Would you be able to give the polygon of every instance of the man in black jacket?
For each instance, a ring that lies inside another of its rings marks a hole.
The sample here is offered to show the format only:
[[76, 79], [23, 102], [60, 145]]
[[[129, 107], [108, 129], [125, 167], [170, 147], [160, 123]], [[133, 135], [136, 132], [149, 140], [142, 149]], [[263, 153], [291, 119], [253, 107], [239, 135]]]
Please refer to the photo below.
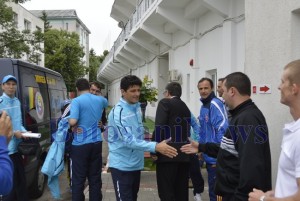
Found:
[[[190, 132], [190, 126], [191, 112], [184, 102], [180, 99], [182, 92], [180, 84], [175, 82], [167, 84], [164, 94], [165, 98], [160, 101], [157, 108], [155, 122], [155, 130], [153, 134], [153, 141], [160, 142], [171, 138], [170, 145], [178, 149], [182, 146], [183, 143], [187, 143]], [[177, 156], [171, 159], [160, 154], [156, 155], [158, 156], [156, 168], [156, 172], [159, 198], [163, 201], [188, 201], [188, 189], [189, 167], [189, 155], [178, 152]]]
[[247, 201], [249, 192], [255, 187], [266, 191], [271, 189], [271, 160], [268, 130], [264, 116], [254, 103], [250, 98], [251, 92], [251, 83], [247, 75], [240, 72], [236, 72], [226, 76], [222, 86], [224, 91], [223, 96], [225, 102], [228, 106], [232, 115], [228, 128], [221, 142], [221, 145], [211, 143], [201, 144], [194, 142], [181, 148], [183, 152], [188, 153], [203, 152], [212, 156], [217, 156], [217, 167], [215, 193], [221, 196], [223, 201], [240, 200]]

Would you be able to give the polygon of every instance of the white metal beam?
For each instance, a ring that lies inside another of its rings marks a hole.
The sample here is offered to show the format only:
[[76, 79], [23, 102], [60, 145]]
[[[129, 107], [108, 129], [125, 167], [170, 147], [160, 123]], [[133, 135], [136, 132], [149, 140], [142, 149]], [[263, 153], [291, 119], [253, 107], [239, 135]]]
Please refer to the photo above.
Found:
[[147, 60], [147, 54], [143, 51], [137, 49], [139, 48], [134, 47], [131, 45], [130, 45], [127, 43], [124, 47], [124, 49], [130, 52], [141, 59], [141, 60], [145, 60], [143, 61]]
[[119, 74], [123, 73], [123, 71], [122, 70], [111, 63], [109, 64], [109, 68], [111, 71], [116, 73]]
[[174, 24], [180, 28], [178, 29], [180, 29], [186, 32], [191, 35], [193, 35], [194, 28], [193, 21], [191, 20], [184, 19], [184, 10], [182, 9], [178, 9], [174, 8], [170, 9], [160, 7], [156, 7], [156, 12], [170, 22]]
[[151, 27], [144, 24], [141, 26], [141, 30], [142, 29], [145, 31], [149, 34], [156, 38], [163, 43], [170, 47], [172, 46], [171, 37], [171, 35], [169, 34], [165, 34], [162, 27], [156, 26], [157, 27], [151, 26]]
[[219, 15], [225, 18], [226, 18], [229, 16], [229, 12], [230, 4], [231, 6], [230, 0], [200, 0], [203, 5]]
[[125, 58], [119, 54], [116, 56], [118, 61], [122, 64], [126, 65], [129, 69], [131, 69], [135, 68], [135, 64]]
[[125, 50], [123, 50], [119, 52], [119, 55], [123, 56], [125, 58], [131, 62], [135, 64], [139, 64], [140, 62], [140, 60], [132, 54], [129, 52]]
[[100, 73], [99, 77], [101, 77], [101, 76], [106, 78], [110, 80], [113, 80], [114, 78], [115, 77], [108, 73]]
[[119, 69], [123, 71], [121, 72], [125, 72], [129, 71], [129, 68], [121, 63], [111, 63], [110, 65], [114, 66]]
[[158, 47], [149, 43], [145, 42], [145, 41], [134, 36], [133, 35], [130, 39], [134, 42], [142, 47], [148, 51], [154, 54], [154, 55], [158, 55], [159, 53]]

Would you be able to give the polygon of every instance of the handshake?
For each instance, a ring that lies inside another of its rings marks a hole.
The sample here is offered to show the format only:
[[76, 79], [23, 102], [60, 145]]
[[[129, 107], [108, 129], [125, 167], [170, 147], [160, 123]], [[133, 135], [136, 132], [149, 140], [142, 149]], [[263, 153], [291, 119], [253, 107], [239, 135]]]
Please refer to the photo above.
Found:
[[[166, 143], [170, 142], [171, 138], [168, 139], [161, 142], [156, 145], [156, 151], [159, 152], [164, 155], [170, 158], [173, 158], [177, 156], [178, 154], [177, 150], [173, 147], [170, 146]], [[195, 141], [193, 141], [189, 139], [190, 140], [190, 144], [183, 145], [180, 149], [180, 151], [186, 154], [192, 154], [200, 152], [198, 150], [199, 143]]]

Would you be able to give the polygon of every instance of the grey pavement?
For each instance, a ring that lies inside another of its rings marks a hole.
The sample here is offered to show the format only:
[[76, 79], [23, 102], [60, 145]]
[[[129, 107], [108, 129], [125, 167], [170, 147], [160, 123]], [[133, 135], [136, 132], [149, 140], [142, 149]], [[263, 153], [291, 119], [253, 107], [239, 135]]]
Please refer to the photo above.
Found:
[[[145, 201], [158, 201], [160, 200], [158, 196], [156, 181], [156, 172], [154, 171], [142, 171], [141, 176], [140, 188], [139, 191], [138, 196], [138, 200]], [[105, 173], [103, 174], [102, 175], [102, 185], [103, 201], [115, 201], [116, 199], [113, 185], [111, 175], [110, 173]], [[206, 169], [202, 169], [202, 173], [204, 178], [205, 183], [205, 187], [204, 192], [201, 196], [203, 201], [207, 201], [209, 200], [207, 183], [207, 174]], [[189, 190], [189, 201], [193, 201], [193, 192], [191, 187]], [[89, 199], [88, 185], [85, 191], [85, 196], [86, 200], [90, 200]]]

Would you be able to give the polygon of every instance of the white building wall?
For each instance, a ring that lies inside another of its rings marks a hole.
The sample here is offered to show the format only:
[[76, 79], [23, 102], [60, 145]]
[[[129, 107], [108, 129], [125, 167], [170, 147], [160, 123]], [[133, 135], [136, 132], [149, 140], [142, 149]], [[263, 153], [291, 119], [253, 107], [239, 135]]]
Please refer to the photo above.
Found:
[[[138, 76], [142, 79], [146, 74], [154, 80], [154, 86], [157, 86], [159, 90], [159, 99], [163, 97], [161, 94], [164, 90], [166, 82], [170, 78], [162, 68], [168, 68], [167, 71], [176, 69], [181, 77], [180, 81], [182, 84], [182, 100], [184, 100], [190, 109], [198, 117], [201, 104], [199, 100], [200, 96], [198, 92], [197, 85], [198, 81], [203, 77], [209, 77], [212, 72], [216, 71], [219, 78], [224, 76], [234, 71], [244, 71], [245, 46], [244, 39], [244, 19], [235, 22], [227, 21], [223, 23], [224, 18], [216, 13], [209, 11], [194, 21], [194, 32], [196, 37], [190, 35], [183, 31], [178, 31], [172, 35], [172, 46], [167, 53], [169, 57], [162, 60], [157, 58], [149, 64], [132, 71], [132, 73]], [[244, 1], [232, 0], [232, 4], [229, 18], [236, 17], [244, 13]], [[148, 107], [145, 115], [153, 119], [155, 117], [156, 107]], [[189, 63], [192, 58], [195, 64], [191, 67]], [[209, 30], [217, 25], [221, 26], [210, 31]], [[207, 32], [204, 36], [200, 35]]]
[[115, 80], [112, 84], [108, 85], [108, 101], [110, 106], [114, 106], [120, 99], [121, 98], [120, 85], [120, 79]]
[[[39, 27], [44, 33], [44, 21], [37, 17], [32, 14], [27, 10], [19, 4], [18, 4], [10, 2], [7, 5], [12, 8], [13, 12], [17, 14], [18, 16], [18, 30], [21, 31], [25, 30], [24, 22], [25, 18], [31, 24], [30, 27], [31, 32], [33, 32], [38, 29], [36, 28]], [[39, 65], [43, 67], [44, 67], [44, 53], [40, 52], [41, 58], [40, 56], [41, 61], [37, 64]], [[27, 56], [25, 55], [25, 56], [21, 58], [26, 61], [27, 61]], [[42, 48], [44, 48], [44, 44], [41, 44]]]
[[[183, 90], [182, 99], [186, 102], [190, 109], [197, 117], [198, 115], [201, 104], [199, 100], [200, 96], [198, 92], [197, 85], [198, 81], [203, 77], [209, 77], [212, 72], [216, 71], [218, 78], [223, 77], [234, 71], [244, 71], [244, 60], [245, 56], [244, 43], [244, 20], [237, 22], [232, 22], [230, 21], [223, 23], [224, 18], [212, 12], [208, 12], [196, 21], [195, 27], [197, 27], [196, 34], [208, 32], [196, 39], [191, 40], [191, 36], [178, 32], [173, 36], [174, 46], [170, 53], [170, 69], [178, 69], [178, 71], [182, 76], [182, 88]], [[234, 13], [242, 14], [245, 9], [241, 6], [234, 6], [240, 10], [235, 10]], [[194, 65], [190, 66], [189, 62], [192, 58], [194, 61]], [[222, 26], [206, 32], [217, 25], [223, 25]], [[179, 44], [183, 44], [190, 39], [190, 42], [183, 46]], [[189, 89], [189, 93], [185, 91]]]
[[[300, 58], [300, 16], [299, 12], [300, 8], [300, 0], [294, 0], [285, 1], [277, 0], [268, 0], [260, 1], [246, 0], [245, 9], [246, 7], [245, 38], [246, 43], [245, 46], [246, 50], [245, 71], [248, 74], [254, 85], [265, 84], [270, 84], [272, 88], [272, 94], [259, 94], [251, 96], [265, 115], [269, 129], [272, 158], [272, 162], [273, 178], [276, 178], [278, 161], [282, 136], [282, 129], [285, 123], [292, 120], [288, 107], [280, 104], [280, 93], [277, 89], [280, 82], [280, 77], [284, 66], [291, 61]], [[293, 13], [297, 9], [299, 10]]]

